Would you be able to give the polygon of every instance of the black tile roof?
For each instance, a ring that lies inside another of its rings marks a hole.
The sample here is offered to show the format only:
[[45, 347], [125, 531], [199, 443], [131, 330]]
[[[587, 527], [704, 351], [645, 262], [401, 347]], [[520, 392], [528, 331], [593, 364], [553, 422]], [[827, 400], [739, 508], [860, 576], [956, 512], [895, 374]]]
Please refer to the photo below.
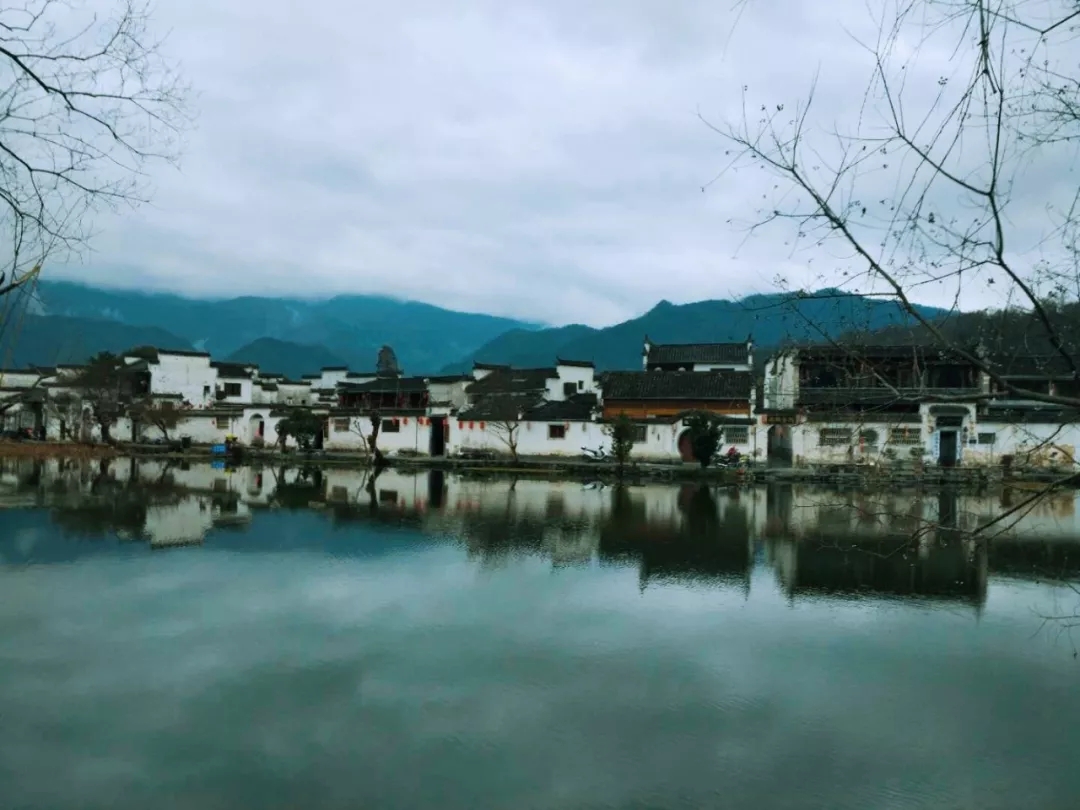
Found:
[[647, 364], [693, 364], [697, 363], [710, 364], [744, 365], [750, 363], [747, 343], [696, 343], [692, 344], [651, 344], [647, 357]]
[[639, 372], [609, 372], [600, 379], [604, 400], [748, 400], [751, 394], [753, 379], [751, 372], [726, 371], [686, 372], [643, 371]]
[[193, 357], [204, 357], [208, 358], [212, 355], [208, 352], [189, 350], [167, 349], [162, 349], [158, 348], [156, 351], [158, 355], [182, 356]]
[[426, 377], [381, 377], [368, 382], [358, 383], [342, 382], [338, 384], [338, 390], [344, 393], [404, 393], [425, 391], [427, 387]]
[[[996, 372], [1007, 378], [1066, 379], [1073, 379], [1073, 371], [1067, 360], [1059, 354], [1045, 356], [1033, 355], [1000, 356], [987, 358], [987, 365]], [[1076, 357], [1076, 365], [1080, 368], [1080, 357]]]
[[531, 392], [522, 394], [503, 393], [491, 394], [482, 396], [476, 400], [468, 407], [459, 412], [457, 419], [464, 421], [489, 420], [493, 421], [504, 420], [518, 420], [524, 418], [524, 414], [539, 404], [540, 398], [537, 394]]
[[458, 414], [457, 419], [462, 421], [499, 420], [550, 422], [565, 421], [589, 421], [598, 404], [597, 396], [590, 394], [577, 395], [563, 401], [546, 401], [540, 396], [533, 394], [491, 394], [481, 398], [468, 408]]
[[598, 406], [598, 397], [593, 394], [580, 394], [561, 401], [550, 401], [541, 403], [527, 413], [527, 420], [532, 421], [589, 421]]
[[561, 358], [557, 358], [557, 365], [572, 367], [593, 368], [595, 367], [594, 362], [587, 360], [577, 360]]
[[245, 366], [240, 364], [224, 362], [212, 362], [211, 366], [217, 369], [219, 377], [230, 379], [251, 379], [254, 373]]
[[470, 395], [477, 395], [493, 393], [523, 393], [531, 391], [542, 391], [546, 389], [547, 380], [558, 377], [556, 368], [522, 369], [512, 369], [504, 367], [492, 372], [482, 379], [475, 382], [468, 386], [467, 391]]
[[[842, 364], [857, 360], [869, 363], [894, 359], [916, 359], [921, 363], [944, 362], [948, 363], [967, 362], [954, 350], [937, 346], [893, 344], [881, 345], [866, 343], [853, 343], [847, 346], [823, 345], [807, 345], [798, 348], [798, 355], [801, 362], [836, 362]], [[977, 348], [964, 346], [964, 350], [972, 354], [977, 354]]]

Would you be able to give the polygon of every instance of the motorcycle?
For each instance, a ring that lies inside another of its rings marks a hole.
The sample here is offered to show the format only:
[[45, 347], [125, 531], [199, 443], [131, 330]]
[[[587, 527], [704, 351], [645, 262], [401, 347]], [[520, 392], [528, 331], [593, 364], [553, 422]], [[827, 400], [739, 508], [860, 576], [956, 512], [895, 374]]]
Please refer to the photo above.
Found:
[[587, 461], [594, 462], [606, 462], [612, 460], [612, 456], [602, 447], [593, 449], [582, 446], [582, 458]]
[[749, 460], [747, 456], [737, 451], [733, 452], [729, 452], [722, 453], [718, 452], [713, 456], [713, 466], [717, 468], [726, 469], [733, 469], [748, 467]]

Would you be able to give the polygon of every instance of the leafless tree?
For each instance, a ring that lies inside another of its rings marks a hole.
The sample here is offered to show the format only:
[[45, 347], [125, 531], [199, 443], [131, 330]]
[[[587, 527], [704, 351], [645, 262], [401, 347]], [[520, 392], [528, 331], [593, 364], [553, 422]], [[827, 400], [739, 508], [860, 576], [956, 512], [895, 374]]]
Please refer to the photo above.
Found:
[[[852, 123], [840, 126], [811, 81], [805, 99], [757, 98], [744, 85], [741, 116], [724, 122], [701, 116], [724, 142], [724, 164], [713, 183], [719, 186], [748, 169], [764, 179], [757, 216], [745, 224], [751, 237], [766, 229], [792, 246], [793, 257], [825, 248], [838, 262], [816, 279], [820, 286], [893, 300], [912, 323], [911, 332], [927, 345], [954, 354], [989, 378], [990, 389], [973, 397], [982, 404], [1011, 398], [1080, 410], [1080, 186], [1072, 172], [1080, 145], [1080, 71], [1077, 48], [1080, 8], [1078, 0], [891, 0], [875, 9], [877, 34], [873, 41], [856, 43], [867, 55], [865, 93], [845, 100]], [[1009, 375], [1001, 354], [1045, 355], [1060, 371], [1022, 379]], [[861, 343], [830, 335], [826, 339], [859, 360]], [[950, 317], [928, 316], [919, 301], [951, 307]], [[1032, 496], [1031, 502], [1073, 480], [1070, 471]], [[969, 310], [975, 305], [995, 310], [975, 316], [959, 312], [962, 301]], [[974, 530], [975, 535], [991, 536], [1001, 518]], [[893, 389], [897, 399], [913, 394]], [[978, 329], [963, 327], [977, 319]]]
[[519, 418], [507, 418], [495, 420], [488, 423], [492, 431], [496, 436], [507, 448], [513, 463], [517, 463], [519, 459], [518, 452], [518, 445], [521, 423], [519, 414]]
[[[1013, 209], [1036, 177], [1041, 185], [1070, 167], [1074, 148], [1080, 143], [1080, 109], [1075, 61], [1068, 53], [1080, 24], [1080, 8], [1074, 0], [1056, 0], [1060, 13], [1043, 19], [1025, 18], [1029, 5], [1021, 0], [907, 0], [894, 6], [892, 18], [882, 18], [879, 40], [868, 47], [869, 81], [865, 98], [850, 101], [860, 109], [859, 124], [849, 133], [816, 124], [812, 87], [807, 101], [793, 105], [777, 99], [754, 101], [745, 93], [743, 120], [711, 125], [727, 142], [730, 161], [717, 183], [744, 165], [762, 168], [773, 178], [773, 193], [750, 227], [781, 226], [797, 249], [825, 245], [841, 249], [849, 265], [822, 279], [826, 284], [893, 299], [935, 344], [953, 350], [986, 373], [995, 384], [995, 394], [1077, 407], [1080, 397], [1035, 390], [1009, 379], [991, 359], [978, 355], [914, 303], [928, 288], [949, 290], [947, 299], [955, 302], [981, 287], [1003, 288], [1006, 305], [1029, 309], [1044, 341], [1079, 379], [1076, 339], [1055, 315], [1064, 305], [1080, 301], [1080, 276], [1077, 258], [1080, 194], [1074, 180], [1051, 189], [1038, 187], [1047, 206], [1036, 224]], [[957, 70], [935, 79], [933, 96], [920, 105], [915, 80], [928, 74], [920, 59], [932, 59], [949, 42]], [[1040, 249], [1039, 259], [1032, 259], [1032, 245]]]
[[170, 438], [169, 432], [178, 428], [182, 415], [181, 410], [172, 402], [160, 402], [156, 403], [149, 399], [142, 399], [133, 403], [130, 409], [130, 416], [139, 422], [143, 422], [156, 428], [167, 443]]
[[0, 260], [0, 295], [31, 282], [46, 259], [60, 260], [87, 247], [96, 211], [134, 206], [147, 199], [150, 192], [148, 170], [156, 162], [174, 162], [179, 155], [180, 137], [189, 123], [188, 90], [151, 30], [150, 6], [146, 0], [115, 0], [110, 10], [83, 0], [26, 0], [0, 9], [0, 238], [5, 248]]
[[382, 423], [381, 411], [373, 411], [366, 417], [354, 418], [350, 424], [350, 430], [363, 438], [362, 449], [370, 465], [381, 470], [387, 463], [384, 455], [378, 447], [378, 439]]

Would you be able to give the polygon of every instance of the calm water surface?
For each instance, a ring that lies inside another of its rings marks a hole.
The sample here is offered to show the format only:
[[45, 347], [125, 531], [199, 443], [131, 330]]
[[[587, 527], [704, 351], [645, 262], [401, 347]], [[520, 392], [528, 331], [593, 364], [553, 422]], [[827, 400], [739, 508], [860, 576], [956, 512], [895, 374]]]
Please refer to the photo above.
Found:
[[987, 546], [971, 542], [967, 530], [1000, 513], [1024, 493], [863, 496], [795, 488], [729, 490], [645, 485], [618, 490], [594, 483], [459, 479], [451, 475], [387, 473], [370, 487], [359, 472], [162, 467], [125, 461], [102, 466], [6, 464], [0, 476], [0, 808], [853, 808], [1068, 808], [1080, 802], [1080, 659], [1060, 617], [1080, 608], [1067, 580], [1080, 578], [1080, 541], [1073, 494], [1045, 501]]

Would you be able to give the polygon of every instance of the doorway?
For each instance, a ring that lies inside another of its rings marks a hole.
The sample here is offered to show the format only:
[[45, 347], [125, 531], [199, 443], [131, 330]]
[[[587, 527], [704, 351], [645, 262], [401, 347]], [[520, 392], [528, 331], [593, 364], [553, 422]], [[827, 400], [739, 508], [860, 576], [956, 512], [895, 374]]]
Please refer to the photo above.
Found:
[[769, 462], [778, 462], [790, 464], [792, 460], [792, 425], [773, 425], [768, 428], [767, 439], [767, 458]]
[[942, 467], [952, 467], [956, 465], [957, 459], [958, 442], [956, 430], [941, 430], [939, 436], [939, 453], [938, 464]]
[[430, 423], [429, 454], [433, 457], [440, 457], [445, 455], [448, 429], [445, 417], [439, 416], [430, 418]]
[[249, 441], [253, 444], [257, 445], [263, 443], [265, 439], [265, 422], [262, 414], [253, 414], [249, 420]]
[[694, 462], [693, 445], [691, 438], [690, 431], [686, 430], [679, 435], [677, 445], [681, 461], [686, 462]]

